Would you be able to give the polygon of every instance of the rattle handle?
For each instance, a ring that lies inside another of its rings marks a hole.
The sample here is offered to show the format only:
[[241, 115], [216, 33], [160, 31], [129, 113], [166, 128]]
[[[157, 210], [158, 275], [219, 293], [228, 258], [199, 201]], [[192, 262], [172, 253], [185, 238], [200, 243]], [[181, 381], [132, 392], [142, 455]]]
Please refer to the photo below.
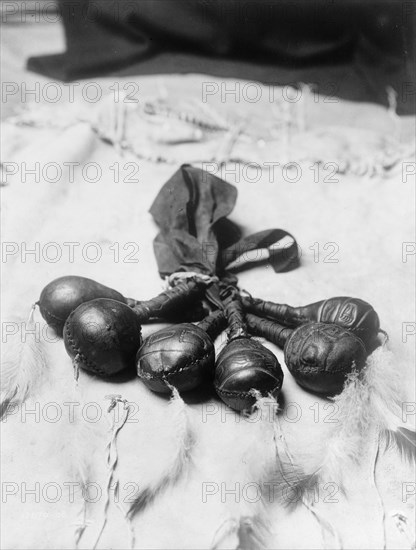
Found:
[[227, 326], [227, 321], [225, 315], [221, 310], [217, 310], [198, 323], [198, 326], [208, 334], [212, 341], [217, 337]]
[[139, 306], [143, 303], [142, 301], [131, 298], [125, 298], [125, 302], [129, 307], [133, 308], [137, 306]]
[[282, 349], [284, 348], [286, 342], [293, 332], [293, 330], [283, 326], [273, 321], [261, 318], [250, 313], [246, 315], [248, 328], [253, 335], [260, 336], [265, 338]]
[[152, 317], [163, 317], [164, 313], [173, 311], [179, 307], [192, 300], [200, 294], [201, 285], [191, 280], [185, 283], [179, 283], [174, 287], [161, 293], [152, 299], [139, 302], [135, 305], [133, 305], [133, 310], [139, 318], [142, 323]]
[[229, 328], [228, 337], [230, 341], [236, 338], [244, 337], [249, 338], [243, 305], [240, 294], [238, 292], [233, 286], [227, 286], [222, 289], [220, 294], [224, 307], [225, 316], [226, 316]]
[[260, 317], [265, 317], [283, 324], [282, 325], [296, 327], [310, 320], [304, 315], [303, 308], [298, 307], [298, 308], [293, 307], [286, 304], [279, 304], [269, 301], [265, 301], [259, 298], [247, 297], [242, 298], [243, 305], [247, 312], [254, 314]]

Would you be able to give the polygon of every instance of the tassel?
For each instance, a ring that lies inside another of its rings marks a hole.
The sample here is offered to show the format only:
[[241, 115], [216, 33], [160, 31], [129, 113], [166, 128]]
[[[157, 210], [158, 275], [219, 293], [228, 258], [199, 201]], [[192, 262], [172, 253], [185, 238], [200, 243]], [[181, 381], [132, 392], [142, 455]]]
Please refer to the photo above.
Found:
[[[106, 526], [108, 519], [108, 512], [110, 505], [111, 498], [110, 496], [114, 478], [116, 477], [116, 470], [118, 462], [117, 437], [120, 431], [127, 422], [130, 412], [130, 407], [125, 399], [118, 395], [106, 396], [112, 400], [107, 412], [111, 413], [118, 403], [122, 403], [124, 414], [119, 424], [117, 426], [113, 417], [110, 428], [111, 435], [106, 447], [107, 455], [108, 478], [107, 483], [106, 500], [104, 508], [104, 518], [100, 530], [93, 546], [93, 550], [97, 548], [99, 542]], [[117, 507], [119, 508], [127, 524], [130, 544], [130, 548], [134, 548], [135, 542], [135, 536], [130, 517], [119, 502], [119, 480], [116, 478], [114, 488], [114, 496]]]
[[176, 450], [170, 463], [159, 479], [144, 486], [131, 505], [128, 515], [131, 519], [137, 514], [144, 510], [162, 493], [168, 488], [176, 483], [187, 471], [192, 459], [191, 454], [195, 439], [186, 405], [180, 395], [177, 389], [166, 382], [172, 392], [172, 396], [168, 408], [167, 416], [172, 418], [175, 432]]
[[397, 141], [400, 141], [401, 133], [401, 120], [397, 113], [397, 102], [398, 94], [396, 90], [390, 86], [386, 86], [386, 91], [388, 103], [388, 113], [391, 119], [393, 125], [393, 129], [392, 133], [394, 137]]
[[20, 331], [17, 335], [18, 340], [10, 342], [5, 351], [7, 355], [1, 363], [0, 419], [6, 416], [12, 407], [17, 406], [24, 402], [27, 397], [35, 392], [37, 388], [41, 387], [44, 380], [48, 374], [45, 349], [39, 331], [36, 330], [36, 325], [34, 318], [35, 304], [32, 309], [25, 326], [25, 332]]

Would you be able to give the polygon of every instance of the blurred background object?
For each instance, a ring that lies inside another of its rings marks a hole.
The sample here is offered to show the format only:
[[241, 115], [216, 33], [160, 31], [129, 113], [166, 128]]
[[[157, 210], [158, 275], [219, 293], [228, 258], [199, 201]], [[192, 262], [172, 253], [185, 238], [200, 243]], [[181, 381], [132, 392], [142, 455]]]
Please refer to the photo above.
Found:
[[0, 3], [0, 12], [2, 23], [12, 24], [29, 23], [35, 23], [40, 22], [41, 18], [45, 19], [49, 16], [56, 18], [56, 14], [59, 13], [59, 7], [56, 0], [15, 0], [11, 1], [5, 0]]
[[386, 104], [386, 87], [391, 86], [397, 93], [399, 114], [415, 113], [415, 55], [414, 30], [416, 26], [416, 3], [412, 1], [387, 2], [382, 0], [374, 0], [365, 3], [354, 0], [319, 0], [312, 2], [304, 0], [266, 0], [245, 2], [238, 0], [138, 0], [126, 2], [119, 0], [100, 0], [77, 2], [70, 0], [59, 0], [60, 16], [65, 29], [66, 53], [30, 58], [27, 65], [30, 70], [65, 81], [96, 76], [171, 73], [200, 73], [248, 79], [270, 84], [283, 85], [304, 82], [313, 84], [321, 95]]

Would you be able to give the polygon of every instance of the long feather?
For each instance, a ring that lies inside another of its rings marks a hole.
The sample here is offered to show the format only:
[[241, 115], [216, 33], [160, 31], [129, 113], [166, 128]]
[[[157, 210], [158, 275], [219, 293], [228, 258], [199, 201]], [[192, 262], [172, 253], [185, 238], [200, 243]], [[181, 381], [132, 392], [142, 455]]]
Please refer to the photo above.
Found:
[[273, 465], [268, 467], [263, 466], [263, 476], [270, 476], [271, 472], [273, 476], [273, 495], [278, 495], [279, 502], [290, 501], [297, 495], [292, 494], [292, 490], [295, 486], [297, 481], [304, 476], [302, 469], [296, 465], [291, 456], [288, 456], [285, 438], [280, 426], [278, 415], [279, 411], [279, 406], [276, 400], [272, 397], [263, 397], [257, 392], [253, 392], [256, 397], [256, 402], [254, 406], [261, 414], [260, 419], [263, 426], [264, 438], [268, 445], [273, 441]]
[[225, 521], [218, 530], [210, 547], [210, 550], [218, 550], [222, 544], [226, 542], [228, 538], [233, 537], [233, 545], [236, 550], [264, 550], [267, 544], [267, 540], [270, 533], [268, 524], [264, 522], [264, 518], [260, 515], [242, 516], [239, 519], [231, 518]]
[[15, 407], [24, 402], [27, 397], [35, 392], [42, 384], [44, 379], [48, 374], [46, 355], [42, 338], [34, 319], [34, 306], [31, 311], [27, 322], [19, 324], [21, 328], [3, 348], [4, 354], [1, 363], [0, 406], [0, 419], [6, 416]]
[[268, 524], [260, 514], [250, 517], [241, 517], [237, 533], [238, 541], [238, 550], [262, 550], [266, 547], [267, 539], [269, 535], [269, 528]]
[[[97, 479], [96, 462], [96, 455], [99, 455], [102, 439], [95, 423], [87, 421], [84, 413], [85, 399], [82, 392], [82, 387], [75, 383], [68, 357], [63, 360], [54, 361], [53, 370], [43, 384], [35, 398], [42, 403], [58, 403], [62, 408], [63, 412], [61, 421], [55, 425], [46, 423], [39, 425], [38, 429], [40, 434], [46, 429], [45, 435], [53, 446], [50, 452], [60, 458], [67, 469], [66, 478], [77, 484], [74, 493], [76, 519], [71, 524], [73, 528], [73, 546], [77, 549], [88, 527], [92, 522], [90, 517], [94, 504], [88, 501], [88, 489], [91, 481]], [[28, 400], [32, 401], [32, 396], [28, 396]]]
[[397, 448], [402, 458], [410, 462], [415, 462], [415, 430], [404, 427], [402, 419], [403, 411], [403, 400], [400, 388], [400, 380], [398, 370], [394, 364], [393, 354], [383, 345], [375, 350], [368, 360], [365, 368], [362, 373], [363, 380], [369, 389], [370, 400], [369, 405], [374, 414], [374, 425], [372, 429], [375, 438], [373, 466], [371, 481], [377, 496], [377, 500], [380, 513], [382, 529], [381, 534], [382, 541], [381, 548], [386, 549], [386, 514], [384, 504], [377, 483], [376, 469], [382, 443], [384, 442], [384, 448]]
[[322, 454], [318, 457], [318, 461], [305, 468], [305, 473], [296, 484], [296, 492], [300, 498], [309, 495], [321, 485], [329, 482], [336, 483], [344, 493], [344, 478], [348, 473], [352, 465], [359, 463], [364, 451], [362, 443], [372, 419], [372, 413], [369, 406], [370, 400], [368, 386], [357, 371], [353, 371], [349, 376], [341, 393], [333, 399], [338, 412], [338, 422], [332, 423]]
[[404, 458], [415, 460], [415, 432], [412, 428], [404, 426], [401, 418], [402, 402], [399, 375], [394, 365], [392, 353], [384, 345], [376, 349], [368, 359], [366, 365], [361, 372], [354, 371], [348, 376], [342, 392], [333, 399], [338, 412], [338, 421], [332, 424], [323, 452], [318, 458], [319, 462], [305, 468], [305, 473], [296, 484], [296, 493], [303, 497], [309, 494], [322, 483], [331, 482], [336, 483], [341, 491], [345, 492], [344, 481], [351, 467], [360, 463], [368, 451], [368, 433], [375, 430], [377, 440], [384, 441], [386, 446], [395, 446]]
[[394, 510], [389, 515], [394, 519], [396, 527], [400, 533], [404, 535], [408, 542], [410, 546], [409, 545], [410, 550], [416, 550], [416, 541], [414, 533], [412, 535], [411, 529], [409, 529], [408, 518], [403, 512]]
[[[336, 529], [316, 508], [310, 492], [306, 493], [300, 493], [300, 498], [295, 498], [295, 500], [289, 500], [290, 504], [297, 503], [299, 499], [302, 504], [312, 515], [320, 527], [325, 548], [340, 549], [343, 547], [341, 537]], [[296, 465], [281, 427], [279, 419], [276, 417], [276, 432], [277, 436], [274, 441], [280, 441], [281, 448], [276, 447], [276, 452], [280, 454], [284, 452], [290, 464], [290, 476], [287, 471], [282, 471], [282, 475], [289, 489], [293, 490], [305, 479], [305, 475], [300, 467]], [[280, 460], [280, 464], [285, 464]], [[295, 492], [295, 497], [299, 496]], [[287, 498], [284, 503], [287, 504]]]
[[192, 449], [194, 445], [195, 437], [194, 432], [188, 412], [187, 407], [176, 388], [172, 387], [172, 397], [168, 406], [168, 412], [167, 416], [171, 418], [174, 428], [174, 435], [176, 443], [176, 451], [168, 466], [158, 479], [144, 486], [132, 503], [128, 513], [129, 517], [132, 518], [146, 508], [162, 493], [169, 487], [174, 485], [186, 472], [192, 460]]
[[[47, 531], [52, 538], [59, 532], [60, 539], [65, 547], [77, 548], [89, 522], [90, 508], [94, 506], [85, 500], [90, 480], [96, 479], [94, 455], [98, 446], [96, 425], [86, 421], [83, 414], [83, 400], [74, 383], [70, 363], [65, 357], [53, 363], [53, 369], [48, 368], [48, 376], [39, 381], [35, 391], [31, 390], [27, 396], [28, 410], [46, 411], [49, 405], [53, 405], [57, 412], [57, 421], [50, 420], [46, 413], [36, 417], [35, 423], [26, 420], [25, 413], [26, 403], [22, 408], [22, 415], [12, 414], [2, 421], [3, 452], [7, 458], [6, 462], [9, 475], [22, 483], [28, 479], [59, 483], [64, 486], [68, 483], [72, 483], [68, 499], [62, 498], [52, 506], [48, 500], [42, 499], [32, 504], [32, 510], [39, 517], [44, 512], [46, 517], [44, 524], [30, 525], [21, 542], [22, 533], [19, 529], [19, 523], [12, 524], [8, 536], [8, 544], [21, 546], [29, 543], [31, 538], [37, 539]], [[30, 441], [30, 453], [22, 452], [21, 441]], [[54, 509], [51, 514], [51, 505]]]
[[[78, 516], [75, 523], [74, 536], [74, 546], [77, 550], [85, 531], [91, 522], [89, 519], [89, 508], [86, 496], [88, 493], [88, 486], [92, 477], [92, 464], [91, 460], [93, 453], [92, 447], [94, 440], [94, 434], [92, 434], [92, 426], [86, 423], [79, 410], [76, 410], [66, 432], [67, 436], [65, 444], [61, 451], [63, 456], [71, 456], [72, 461], [71, 468], [76, 481], [79, 483], [78, 498], [79, 503], [78, 508]], [[79, 396], [74, 392], [74, 402]]]
[[389, 429], [384, 432], [386, 448], [396, 448], [399, 452], [402, 458], [410, 462], [416, 460], [416, 431], [402, 427], [398, 427], [393, 430]]
[[363, 378], [369, 389], [370, 405], [380, 429], [386, 448], [396, 448], [400, 454], [402, 458], [410, 462], [416, 462], [416, 430], [403, 422], [403, 399], [401, 389], [400, 371], [394, 363], [394, 356], [384, 345], [374, 351], [368, 360], [367, 365], [363, 373]]
[[380, 433], [376, 425], [375, 429], [373, 428], [373, 446], [372, 458], [370, 464], [370, 483], [376, 495], [376, 502], [378, 506], [380, 519], [381, 529], [381, 544], [380, 546], [382, 550], [386, 550], [386, 516], [384, 504], [377, 482], [377, 470], [378, 460], [380, 453]]
[[293, 507], [301, 503], [311, 514], [317, 522], [320, 527], [325, 545], [325, 548], [342, 548], [342, 543], [340, 535], [333, 525], [323, 516], [316, 509], [312, 498], [311, 491], [303, 491], [299, 489], [306, 480], [311, 481], [300, 466], [295, 461], [287, 443], [278, 415], [279, 409], [277, 402], [273, 399], [269, 398], [266, 400], [258, 396], [256, 405], [261, 408], [267, 407], [273, 412], [270, 416], [273, 428], [273, 437], [277, 470], [274, 479], [273, 485], [278, 488], [279, 502], [287, 507]]
[[237, 510], [232, 510], [232, 504], [228, 505], [229, 516], [220, 526], [215, 534], [210, 549], [215, 550], [226, 543], [231, 545], [237, 550], [264, 550], [272, 534], [271, 525], [267, 503], [271, 502], [275, 492], [280, 486], [276, 476], [271, 474], [271, 470], [275, 471], [274, 456], [274, 451], [272, 447], [274, 418], [279, 406], [273, 397], [262, 397], [258, 391], [253, 390], [252, 394], [257, 399], [251, 410], [246, 413], [252, 438], [250, 441], [256, 441], [255, 445], [249, 445], [239, 463], [247, 465], [245, 469], [238, 474], [239, 483], [255, 483], [260, 493], [260, 498], [252, 501], [240, 501]]
[[238, 530], [239, 525], [238, 521], [234, 518], [228, 518], [220, 524], [213, 538], [212, 542], [210, 546], [210, 550], [218, 550], [224, 541], [233, 535], [235, 536]]
[[[273, 487], [273, 498], [269, 495], [268, 501], [273, 503], [275, 494], [279, 495], [277, 501], [286, 505], [301, 502], [312, 515], [317, 522], [321, 529], [326, 548], [342, 548], [342, 542], [339, 533], [331, 523], [315, 509], [310, 493], [298, 495], [298, 484], [306, 477], [302, 469], [295, 461], [290, 451], [279, 421], [279, 405], [272, 396], [262, 397], [259, 392], [253, 391], [256, 400], [252, 414], [257, 410], [260, 414], [258, 441], [265, 441], [268, 448], [261, 452], [256, 446], [257, 480], [260, 486]], [[263, 549], [272, 532], [267, 509], [267, 499], [264, 493], [262, 498], [253, 514], [249, 516], [241, 515], [238, 519], [232, 518], [231, 526], [221, 539], [231, 532], [236, 534], [238, 541], [238, 550]], [[273, 444], [273, 467], [268, 467], [259, 460], [259, 455], [267, 456], [271, 441]], [[212, 548], [217, 548], [220, 541], [218, 536]], [[271, 483], [270, 478], [271, 472], [273, 476]]]

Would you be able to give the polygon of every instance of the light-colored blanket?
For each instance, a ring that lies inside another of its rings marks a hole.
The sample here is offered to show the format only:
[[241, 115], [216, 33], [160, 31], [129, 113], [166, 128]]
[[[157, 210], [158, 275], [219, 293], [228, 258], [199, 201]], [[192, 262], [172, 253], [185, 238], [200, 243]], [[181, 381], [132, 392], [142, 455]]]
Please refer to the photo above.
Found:
[[[268, 88], [262, 88], [262, 98], [255, 102], [244, 100], [242, 89], [248, 83], [216, 80], [208, 76], [183, 76], [96, 80], [96, 86], [110, 94], [112, 84], [134, 82], [139, 100], [165, 92], [170, 101], [188, 103], [201, 98], [208, 82], [212, 85], [207, 104], [223, 116], [243, 123], [244, 131], [255, 133], [256, 142], [240, 143], [239, 155], [262, 166], [231, 163], [221, 166], [211, 163], [210, 170], [238, 187], [238, 202], [231, 219], [242, 227], [245, 234], [273, 227], [285, 228], [295, 236], [301, 248], [301, 266], [293, 272], [277, 274], [269, 267], [256, 267], [239, 273], [239, 285], [257, 297], [299, 305], [338, 295], [357, 296], [370, 302], [379, 314], [402, 379], [404, 401], [415, 403], [414, 345], [415, 293], [414, 158], [408, 153], [391, 169], [378, 174], [367, 170], [325, 170], [319, 162], [338, 163], [346, 149], [359, 161], [386, 147], [385, 138], [393, 136], [405, 149], [411, 142], [414, 119], [397, 120], [383, 107], [309, 98], [302, 115], [307, 126], [268, 150], [259, 141], [273, 115]], [[76, 103], [52, 105], [41, 99], [37, 106], [49, 122], [46, 128], [19, 127], [4, 121], [2, 161], [8, 163], [7, 185], [2, 188], [2, 326], [23, 322], [44, 286], [54, 278], [68, 274], [88, 276], [139, 300], [149, 298], [162, 290], [151, 245], [157, 229], [147, 210], [162, 185], [187, 157], [211, 159], [218, 151], [218, 143], [160, 146], [177, 164], [154, 163], [117, 152], [113, 147], [100, 141], [86, 122], [51, 129], [51, 119], [88, 110], [96, 116], [101, 104], [90, 104], [78, 96]], [[166, 400], [151, 392], [138, 380], [115, 384], [81, 374], [77, 387], [74, 383], [72, 365], [61, 340], [48, 345], [47, 369], [34, 395], [2, 424], [2, 543], [4, 548], [73, 548], [78, 526], [84, 525], [79, 464], [86, 476], [90, 500], [80, 548], [92, 548], [106, 512], [106, 486], [111, 485], [108, 518], [98, 548], [127, 548], [133, 535], [122, 514], [137, 487], [161, 477], [175, 448], [176, 423]], [[195, 437], [189, 468], [176, 484], [160, 494], [153, 504], [133, 521], [136, 548], [207, 549], [218, 543], [219, 548], [236, 548], [237, 542], [233, 520], [259, 512], [257, 493], [261, 460], [275, 452], [261, 422], [251, 422], [229, 410], [216, 399], [186, 398]], [[342, 494], [337, 485], [322, 487], [314, 508], [340, 533], [343, 549], [383, 548], [383, 514], [388, 549], [409, 548], [414, 538], [415, 470], [401, 462], [395, 449], [379, 456], [376, 478], [380, 496], [373, 482], [373, 442], [369, 433], [367, 450], [358, 466], [347, 473], [347, 494]], [[280, 350], [267, 343], [284, 368], [282, 427], [294, 456], [321, 456], [334, 410], [328, 401], [302, 390], [288, 373]], [[291, 511], [272, 499], [265, 512], [273, 527], [267, 548], [320, 548], [329, 544], [314, 516], [301, 504]], [[115, 478], [108, 478], [106, 447], [109, 437], [108, 396], [116, 393], [138, 406], [118, 435], [119, 495], [114, 498]], [[263, 169], [263, 162], [296, 161], [299, 172]], [[138, 119], [127, 123], [133, 140], [150, 129]], [[240, 99], [221, 95], [222, 87], [240, 85]], [[399, 529], [392, 514], [399, 511], [408, 519], [407, 528]], [[76, 402], [81, 424], [70, 421], [71, 404]], [[63, 172], [54, 184], [53, 163]], [[45, 85], [47, 80], [30, 75], [29, 80]], [[100, 114], [111, 126], [110, 114], [101, 108]], [[44, 331], [43, 319], [36, 313], [39, 330]], [[288, 112], [296, 124], [297, 109]], [[145, 336], [158, 326], [145, 326]], [[94, 169], [101, 171], [96, 183]]]

